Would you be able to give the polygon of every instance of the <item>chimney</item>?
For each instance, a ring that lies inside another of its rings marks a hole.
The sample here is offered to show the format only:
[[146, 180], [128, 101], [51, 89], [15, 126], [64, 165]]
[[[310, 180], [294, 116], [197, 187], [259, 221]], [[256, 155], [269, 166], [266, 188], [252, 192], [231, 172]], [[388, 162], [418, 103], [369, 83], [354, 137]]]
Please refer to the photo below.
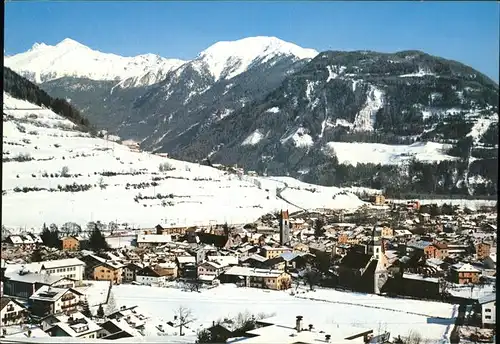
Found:
[[327, 334], [325, 336], [325, 340], [328, 344], [330, 341], [331, 335]]
[[302, 328], [302, 322], [303, 316], [299, 316], [301, 315], [297, 316], [296, 317], [296, 328], [297, 332], [301, 332]]

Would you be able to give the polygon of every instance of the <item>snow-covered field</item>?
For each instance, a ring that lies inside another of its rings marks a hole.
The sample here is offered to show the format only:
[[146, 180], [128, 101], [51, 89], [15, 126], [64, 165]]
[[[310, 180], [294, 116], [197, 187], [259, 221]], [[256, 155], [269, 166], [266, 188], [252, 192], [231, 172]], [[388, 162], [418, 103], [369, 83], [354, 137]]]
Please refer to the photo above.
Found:
[[113, 286], [112, 291], [118, 307], [137, 305], [146, 316], [161, 320], [171, 319], [180, 306], [190, 309], [195, 319], [189, 331], [195, 332], [202, 327], [207, 327], [219, 319], [235, 317], [238, 313], [247, 311], [256, 315], [260, 313], [273, 314], [278, 318], [288, 321], [293, 327], [296, 315], [303, 315], [305, 323], [335, 324], [371, 328], [375, 331], [388, 330], [394, 338], [398, 335], [405, 336], [411, 331], [416, 331], [434, 343], [447, 342], [457, 313], [457, 307], [449, 304], [414, 300], [386, 298], [379, 296], [318, 289], [314, 292], [306, 291], [298, 297], [290, 295], [290, 291], [273, 291], [250, 288], [241, 288], [228, 284], [224, 285], [198, 293], [169, 288], [127, 285]]
[[[222, 223], [239, 224], [254, 221], [263, 214], [281, 209], [298, 210], [276, 195], [276, 188], [284, 188], [284, 183], [271, 178], [230, 175], [217, 169], [167, 158], [145, 152], [134, 152], [129, 147], [110, 141], [91, 137], [87, 134], [73, 130], [75, 125], [51, 111], [12, 97], [4, 92], [4, 112], [8, 117], [4, 116], [3, 128], [4, 158], [14, 158], [25, 155], [35, 160], [20, 162], [16, 161], [2, 162], [3, 176], [2, 223], [7, 227], [40, 228], [43, 223], [61, 225], [67, 222], [74, 222], [83, 226], [90, 221], [127, 223], [139, 227], [151, 227], [157, 224], [170, 225], [206, 225], [210, 223]], [[317, 199], [330, 200], [344, 189], [318, 187], [318, 191], [311, 197], [311, 191], [295, 192], [289, 196], [299, 200], [301, 208], [318, 208]], [[58, 186], [64, 187], [73, 183], [93, 185], [88, 191], [69, 192], [59, 191]], [[121, 173], [142, 173], [133, 175], [102, 176], [98, 174], [106, 171]], [[41, 191], [17, 192], [13, 189], [25, 187], [46, 188]], [[167, 163], [172, 170], [160, 173], [159, 165]], [[294, 180], [294, 184], [304, 189], [311, 186]], [[133, 184], [150, 183], [144, 187], [135, 189]], [[351, 194], [350, 199], [354, 204], [359, 204], [359, 200]], [[67, 168], [67, 177], [49, 175], [61, 174]], [[173, 196], [159, 199], [157, 194]], [[138, 196], [151, 198], [133, 200]], [[154, 177], [157, 185], [152, 186]]]
[[429, 142], [419, 142], [409, 145], [394, 145], [371, 143], [356, 143], [356, 144], [345, 142], [328, 142], [327, 147], [335, 152], [339, 163], [351, 165], [355, 166], [360, 163], [367, 163], [389, 165], [396, 165], [401, 164], [414, 158], [420, 161], [429, 162], [457, 159], [444, 153], [446, 149], [451, 147], [451, 145]]

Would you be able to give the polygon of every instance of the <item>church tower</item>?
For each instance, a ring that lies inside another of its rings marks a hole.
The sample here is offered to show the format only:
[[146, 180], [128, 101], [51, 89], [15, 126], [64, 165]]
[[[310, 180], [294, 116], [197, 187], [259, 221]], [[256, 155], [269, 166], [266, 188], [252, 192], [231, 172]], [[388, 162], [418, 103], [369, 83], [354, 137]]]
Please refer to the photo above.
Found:
[[284, 246], [285, 245], [289, 244], [290, 240], [290, 230], [289, 215], [288, 210], [285, 211], [281, 210], [279, 218], [280, 238], [280, 245]]

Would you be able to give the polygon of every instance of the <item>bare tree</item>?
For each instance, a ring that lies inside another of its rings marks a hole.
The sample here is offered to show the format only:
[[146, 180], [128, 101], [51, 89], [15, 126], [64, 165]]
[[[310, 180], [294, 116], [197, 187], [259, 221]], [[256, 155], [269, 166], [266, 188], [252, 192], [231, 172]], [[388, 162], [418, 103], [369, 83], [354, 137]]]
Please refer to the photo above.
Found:
[[450, 287], [450, 283], [444, 278], [439, 278], [439, 286], [441, 295], [445, 296], [448, 295]]
[[179, 307], [175, 312], [175, 314], [179, 322], [179, 335], [182, 336], [184, 335], [183, 330], [186, 325], [194, 321], [195, 320], [192, 314], [192, 310], [183, 306], [179, 306]]
[[408, 335], [408, 336], [404, 342], [406, 344], [419, 344], [423, 343], [423, 339], [421, 335], [418, 332], [411, 330]]

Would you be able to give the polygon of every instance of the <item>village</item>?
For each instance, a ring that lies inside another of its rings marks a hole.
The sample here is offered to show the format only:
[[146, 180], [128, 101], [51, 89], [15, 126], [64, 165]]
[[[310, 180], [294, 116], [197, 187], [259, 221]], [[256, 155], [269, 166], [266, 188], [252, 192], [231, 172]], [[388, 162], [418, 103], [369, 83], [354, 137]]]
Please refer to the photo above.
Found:
[[370, 205], [351, 212], [325, 209], [305, 210], [291, 213], [286, 210], [263, 216], [253, 224], [216, 224], [204, 226], [156, 226], [148, 228], [102, 231], [96, 226], [92, 232], [66, 233], [52, 231], [57, 238], [50, 237], [51, 229], [45, 228], [41, 234], [20, 233], [2, 237], [1, 282], [1, 314], [2, 340], [25, 340], [30, 337], [71, 337], [79, 339], [114, 339], [156, 336], [178, 336], [192, 343], [314, 343], [318, 341], [336, 343], [421, 343], [417, 333], [412, 339], [405, 333], [393, 333], [375, 328], [362, 329], [350, 326], [321, 326], [309, 324], [302, 314], [292, 314], [287, 322], [271, 314], [238, 314], [238, 319], [204, 319], [213, 325], [194, 330], [190, 325], [193, 310], [180, 306], [170, 310], [174, 316], [163, 323], [156, 323], [136, 304], [123, 305], [113, 291], [124, 285], [134, 288], [148, 286], [154, 290], [180, 288], [187, 293], [200, 293], [232, 285], [242, 291], [256, 289], [286, 293], [293, 296], [329, 290], [385, 297], [390, 304], [391, 299], [418, 300], [456, 305], [458, 311], [451, 325], [450, 342], [494, 342], [496, 323], [496, 207], [483, 207], [476, 210], [448, 205], [424, 205], [417, 201], [398, 204], [388, 201], [382, 194], [372, 197]]

